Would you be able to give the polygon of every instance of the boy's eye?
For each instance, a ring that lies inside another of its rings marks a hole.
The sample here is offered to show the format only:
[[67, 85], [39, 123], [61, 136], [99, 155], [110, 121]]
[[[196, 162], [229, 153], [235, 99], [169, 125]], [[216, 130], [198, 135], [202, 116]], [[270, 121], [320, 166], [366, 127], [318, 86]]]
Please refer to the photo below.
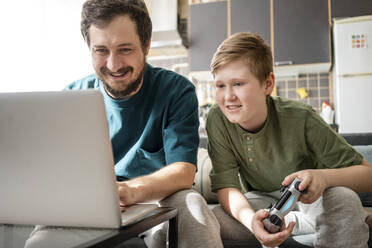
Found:
[[223, 88], [225, 86], [222, 84], [216, 84], [216, 88]]
[[234, 86], [242, 86], [244, 84], [241, 82], [236, 82], [235, 81]]

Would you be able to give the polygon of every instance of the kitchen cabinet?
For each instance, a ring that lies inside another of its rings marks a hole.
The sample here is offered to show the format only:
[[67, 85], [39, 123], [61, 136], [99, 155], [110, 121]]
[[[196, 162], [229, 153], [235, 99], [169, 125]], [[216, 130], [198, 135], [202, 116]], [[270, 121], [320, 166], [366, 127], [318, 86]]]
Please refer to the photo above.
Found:
[[219, 2], [210, 2], [190, 5], [189, 13], [190, 33], [190, 45], [189, 49], [190, 67], [191, 71], [210, 71], [210, 63], [215, 52], [220, 43], [228, 37], [227, 30], [227, 2], [225, 1]]
[[330, 33], [329, 24], [328, 1], [322, 0], [301, 1], [295, 0], [273, 0], [273, 26], [274, 38], [273, 36], [274, 50], [273, 48], [275, 65], [296, 64], [325, 63], [330, 62]]
[[231, 8], [231, 34], [239, 32], [244, 32], [249, 31], [255, 33], [259, 35], [269, 44], [271, 44], [270, 27], [270, 0], [230, 0]]
[[370, 0], [331, 0], [331, 16], [333, 20], [333, 18], [344, 17], [352, 17], [366, 15], [372, 15], [372, 1]]
[[[266, 40], [273, 50], [276, 73], [280, 74], [279, 69], [283, 72], [281, 76], [295, 75], [301, 73], [328, 72], [330, 68], [331, 54], [329, 7], [329, 0], [225, 0], [227, 1], [212, 2], [190, 5], [189, 18], [190, 25], [189, 30], [190, 44], [189, 51], [191, 72], [209, 71], [209, 66], [214, 53], [219, 44], [230, 35], [237, 32], [248, 31], [258, 34]], [[296, 65], [290, 67], [285, 64]]]

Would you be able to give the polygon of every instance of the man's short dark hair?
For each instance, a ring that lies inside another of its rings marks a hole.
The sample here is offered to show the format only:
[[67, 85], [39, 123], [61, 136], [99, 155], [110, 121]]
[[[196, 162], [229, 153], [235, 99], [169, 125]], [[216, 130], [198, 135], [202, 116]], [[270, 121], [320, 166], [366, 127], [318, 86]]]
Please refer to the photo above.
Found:
[[89, 29], [92, 25], [99, 27], [104, 27], [110, 23], [114, 18], [120, 15], [128, 15], [131, 20], [135, 23], [138, 35], [141, 42], [142, 47], [145, 47], [151, 39], [152, 29], [152, 23], [146, 6], [143, 0], [87, 0], [83, 5], [81, 17], [81, 32], [89, 47], [90, 44]]

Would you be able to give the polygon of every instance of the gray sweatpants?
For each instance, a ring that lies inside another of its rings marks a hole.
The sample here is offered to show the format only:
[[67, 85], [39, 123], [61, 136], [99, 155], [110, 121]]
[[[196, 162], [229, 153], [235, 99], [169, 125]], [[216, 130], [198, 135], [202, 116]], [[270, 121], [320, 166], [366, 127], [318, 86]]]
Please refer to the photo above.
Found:
[[[194, 247], [209, 247], [214, 248], [223, 247], [220, 235], [220, 228], [216, 218], [208, 207], [203, 197], [195, 191], [191, 190], [181, 190], [159, 202], [160, 205], [166, 207], [173, 207], [178, 209], [178, 247], [183, 248], [190, 247], [190, 243]], [[26, 243], [25, 247], [29, 248], [58, 247], [64, 248], [78, 245], [88, 241], [106, 235], [109, 231], [104, 229], [100, 230], [94, 229], [64, 228], [60, 228], [41, 226], [37, 226], [30, 236]], [[166, 247], [167, 224], [161, 224], [143, 234], [148, 247]]]
[[[292, 234], [297, 235], [310, 234], [315, 233], [315, 238], [313, 246], [319, 248], [339, 248], [343, 247], [364, 248], [368, 247], [367, 243], [369, 238], [369, 229], [365, 221], [367, 215], [364, 211], [358, 195], [353, 191], [344, 187], [336, 187], [327, 189], [317, 201], [311, 204], [305, 204], [298, 202], [296, 208], [285, 217], [285, 221], [288, 226], [290, 221], [295, 221], [296, 224]], [[253, 234], [244, 226], [230, 216], [219, 206], [213, 209], [221, 227], [221, 235], [222, 239], [237, 240], [249, 240], [254, 242], [255, 238]], [[280, 192], [264, 193], [255, 191], [245, 194], [251, 205], [256, 210], [267, 208], [272, 203], [276, 202], [280, 196]]]
[[[208, 207], [204, 199], [200, 194], [193, 190], [185, 190], [176, 193], [166, 198], [160, 202], [160, 205], [166, 207], [174, 207], [178, 209], [178, 245], [180, 248], [199, 247], [209, 247], [218, 248], [223, 247], [220, 235], [220, 226], [216, 218], [212, 212]], [[145, 233], [145, 241], [148, 247], [162, 248], [166, 247], [165, 241], [167, 227], [167, 223], [158, 226]]]

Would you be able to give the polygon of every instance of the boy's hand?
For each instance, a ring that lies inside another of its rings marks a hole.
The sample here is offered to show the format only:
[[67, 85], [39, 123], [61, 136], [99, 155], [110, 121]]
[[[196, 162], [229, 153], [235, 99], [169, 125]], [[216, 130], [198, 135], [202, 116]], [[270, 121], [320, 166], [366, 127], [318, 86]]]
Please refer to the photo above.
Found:
[[314, 202], [322, 195], [324, 191], [328, 186], [322, 171], [323, 170], [304, 170], [293, 173], [289, 175], [283, 180], [282, 185], [285, 186], [289, 185], [293, 180], [297, 177], [301, 179], [301, 183], [299, 187], [300, 192], [305, 189], [308, 191], [306, 193], [301, 195], [299, 199], [302, 203], [309, 204]]
[[280, 231], [274, 234], [269, 234], [264, 227], [263, 220], [269, 216], [269, 212], [266, 210], [258, 210], [253, 217], [252, 222], [252, 229], [255, 236], [259, 241], [262, 244], [268, 247], [275, 247], [279, 245], [285, 241], [289, 236], [292, 232], [295, 225], [295, 222], [291, 222], [288, 226], [289, 227], [285, 227], [285, 223], [283, 223], [283, 225]]

